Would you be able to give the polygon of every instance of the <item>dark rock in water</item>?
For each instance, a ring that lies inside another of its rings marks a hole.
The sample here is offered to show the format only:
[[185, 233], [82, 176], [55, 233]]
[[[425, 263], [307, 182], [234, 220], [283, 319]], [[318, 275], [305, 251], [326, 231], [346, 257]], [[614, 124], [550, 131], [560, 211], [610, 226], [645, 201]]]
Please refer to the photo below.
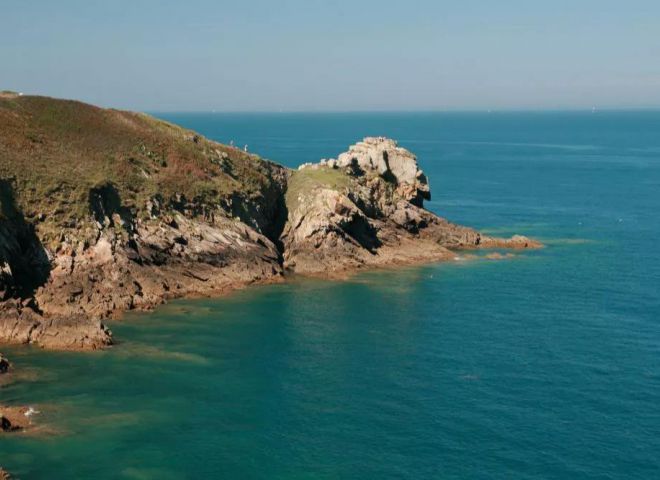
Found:
[[10, 474], [1, 467], [0, 468], [0, 480], [10, 480], [11, 478]]
[[0, 353], [0, 374], [2, 374], [7, 373], [10, 367], [10, 364], [7, 358], [5, 357]]
[[12, 430], [12, 426], [11, 422], [7, 417], [1, 416], [0, 417], [0, 428], [4, 431], [10, 431]]
[[30, 411], [27, 407], [8, 407], [0, 406], [0, 430], [3, 432], [12, 432], [22, 430], [30, 426], [30, 421], [28, 416]]

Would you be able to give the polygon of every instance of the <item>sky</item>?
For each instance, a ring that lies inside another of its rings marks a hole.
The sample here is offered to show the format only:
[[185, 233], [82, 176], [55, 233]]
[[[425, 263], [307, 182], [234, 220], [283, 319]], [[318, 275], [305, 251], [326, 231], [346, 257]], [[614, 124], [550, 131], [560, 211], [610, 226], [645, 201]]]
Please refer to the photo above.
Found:
[[585, 108], [660, 108], [660, 0], [389, 0], [175, 0], [0, 0], [0, 89], [77, 99], [104, 106], [149, 111], [316, 111], [580, 109]]

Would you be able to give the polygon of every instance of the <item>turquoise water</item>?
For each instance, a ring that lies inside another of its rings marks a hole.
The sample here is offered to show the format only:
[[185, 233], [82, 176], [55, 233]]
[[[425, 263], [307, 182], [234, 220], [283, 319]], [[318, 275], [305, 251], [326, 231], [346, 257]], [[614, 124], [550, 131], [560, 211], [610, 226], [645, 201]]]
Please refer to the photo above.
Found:
[[434, 198], [427, 207], [451, 219], [502, 235], [517, 232], [541, 238], [549, 247], [504, 261], [477, 261], [364, 273], [344, 283], [297, 279], [283, 285], [257, 287], [223, 299], [175, 301], [150, 315], [133, 314], [111, 326], [120, 345], [110, 350], [91, 354], [46, 352], [23, 348], [3, 348], [26, 378], [0, 390], [2, 403], [39, 405], [47, 430], [42, 436], [0, 436], [0, 464], [24, 479], [116, 478], [137, 479], [201, 478], [276, 479], [400, 478], [477, 479], [647, 479], [660, 477], [660, 255], [656, 244], [660, 234], [660, 112], [611, 113], [454, 114], [384, 114], [160, 115], [222, 141], [233, 141], [289, 166], [335, 155], [364, 135], [389, 135], [416, 153], [430, 178]]

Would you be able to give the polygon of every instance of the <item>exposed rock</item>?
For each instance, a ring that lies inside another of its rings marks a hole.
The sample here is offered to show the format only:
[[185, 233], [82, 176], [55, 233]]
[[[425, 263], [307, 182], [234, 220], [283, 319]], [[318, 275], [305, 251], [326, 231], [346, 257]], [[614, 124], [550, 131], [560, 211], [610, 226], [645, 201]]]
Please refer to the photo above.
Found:
[[342, 168], [350, 167], [358, 171], [367, 173], [375, 172], [383, 178], [391, 180], [397, 187], [401, 197], [421, 207], [424, 199], [430, 200], [430, 191], [426, 176], [418, 166], [415, 156], [407, 150], [398, 146], [395, 140], [383, 137], [366, 137], [363, 141], [351, 146], [348, 151], [339, 155], [336, 161], [336, 166]]
[[10, 480], [11, 478], [10, 474], [1, 467], [0, 468], [0, 480]]
[[101, 321], [130, 309], [149, 309], [169, 298], [191, 295], [211, 295], [254, 282], [275, 280], [282, 274], [278, 250], [268, 238], [241, 222], [222, 216], [209, 220], [190, 218], [176, 212], [171, 218], [131, 225], [135, 232], [127, 240], [102, 227], [94, 244], [65, 244], [53, 255], [51, 272], [47, 282], [35, 291], [33, 305], [19, 299], [0, 302], [0, 338], [11, 343], [35, 343], [43, 347], [61, 349], [97, 349], [112, 343], [111, 333]]
[[294, 174], [289, 181], [289, 190], [294, 194], [287, 194], [288, 218], [282, 237], [284, 248], [284, 266], [288, 269], [300, 273], [324, 275], [369, 266], [424, 262], [455, 258], [450, 249], [497, 248], [539, 248], [541, 244], [520, 235], [505, 239], [485, 236], [473, 229], [453, 224], [420, 207], [423, 199], [430, 196], [426, 178], [418, 167], [415, 156], [389, 139], [380, 137], [365, 139], [337, 158], [337, 165], [341, 170], [335, 170], [326, 162], [308, 166]]
[[31, 308], [22, 306], [17, 302], [9, 301], [0, 306], [0, 336], [4, 342], [10, 343], [23, 344], [33, 343], [48, 348], [64, 350], [91, 350], [104, 347], [112, 343], [111, 333], [100, 320], [80, 312], [79, 308], [72, 308], [68, 315], [44, 316]]
[[543, 247], [541, 243], [537, 241], [521, 235], [515, 235], [508, 239], [495, 238], [484, 236], [482, 240], [481, 248], [502, 248], [517, 249], [538, 248]]
[[30, 416], [30, 411], [29, 407], [15, 407], [1, 406], [0, 404], [0, 431], [5, 432], [13, 432], [25, 429], [31, 427]]

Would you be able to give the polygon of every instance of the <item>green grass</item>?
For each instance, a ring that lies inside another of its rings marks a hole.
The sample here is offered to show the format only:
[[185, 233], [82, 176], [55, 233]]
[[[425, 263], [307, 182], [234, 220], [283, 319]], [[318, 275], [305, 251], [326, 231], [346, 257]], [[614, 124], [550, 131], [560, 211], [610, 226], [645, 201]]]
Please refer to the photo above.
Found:
[[[110, 183], [118, 190], [122, 206], [130, 209], [136, 216], [145, 216], [145, 206], [149, 198], [159, 193], [166, 201], [178, 194], [192, 200], [217, 205], [222, 199], [239, 192], [246, 196], [257, 195], [272, 183], [271, 164], [239, 150], [206, 139], [190, 131], [144, 114], [99, 108], [79, 102], [32, 96], [0, 96], [0, 179], [8, 180], [13, 186], [16, 204], [28, 221], [35, 222], [43, 241], [61, 236], [62, 229], [90, 219], [89, 192], [93, 188]], [[230, 168], [225, 172], [217, 162], [223, 153]]]
[[290, 211], [294, 210], [298, 207], [299, 197], [304, 197], [310, 192], [317, 188], [327, 188], [340, 191], [348, 188], [351, 184], [351, 178], [342, 170], [322, 166], [318, 168], [305, 168], [294, 172], [288, 182], [288, 189], [286, 195], [286, 202], [287, 206]]

